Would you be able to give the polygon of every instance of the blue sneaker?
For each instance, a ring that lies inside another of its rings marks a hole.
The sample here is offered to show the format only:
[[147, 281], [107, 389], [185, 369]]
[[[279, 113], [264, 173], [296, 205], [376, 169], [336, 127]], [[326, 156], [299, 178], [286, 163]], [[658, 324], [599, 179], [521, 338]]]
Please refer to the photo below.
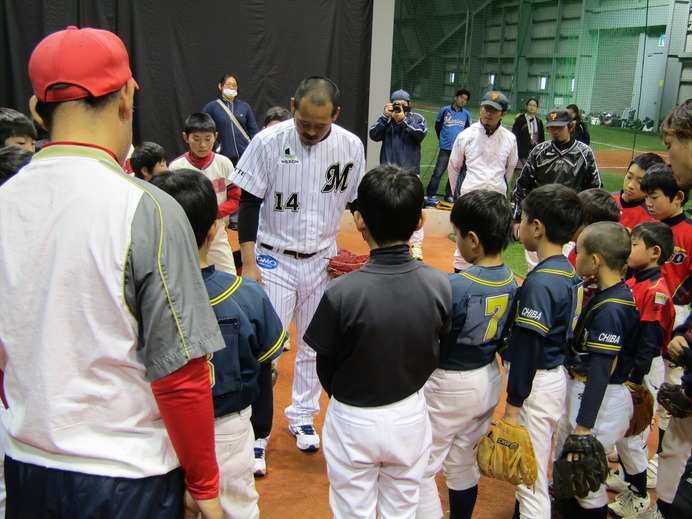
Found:
[[428, 206], [436, 206], [439, 202], [439, 200], [434, 196], [430, 197], [427, 197], [426, 204]]

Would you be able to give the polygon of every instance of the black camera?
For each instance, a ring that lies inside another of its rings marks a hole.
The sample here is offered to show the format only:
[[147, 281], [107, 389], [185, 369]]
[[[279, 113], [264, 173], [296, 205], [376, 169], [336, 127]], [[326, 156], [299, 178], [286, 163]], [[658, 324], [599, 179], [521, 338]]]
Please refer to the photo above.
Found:
[[393, 112], [396, 113], [401, 113], [402, 111], [402, 104], [400, 103], [393, 103]]

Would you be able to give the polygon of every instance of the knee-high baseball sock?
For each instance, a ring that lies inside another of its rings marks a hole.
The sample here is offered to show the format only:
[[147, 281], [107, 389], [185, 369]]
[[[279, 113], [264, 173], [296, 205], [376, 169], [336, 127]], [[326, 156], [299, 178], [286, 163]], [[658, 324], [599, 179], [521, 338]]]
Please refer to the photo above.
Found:
[[456, 490], [448, 489], [449, 500], [450, 504], [450, 519], [469, 519], [471, 518], [476, 501], [478, 492], [478, 485], [465, 490]]

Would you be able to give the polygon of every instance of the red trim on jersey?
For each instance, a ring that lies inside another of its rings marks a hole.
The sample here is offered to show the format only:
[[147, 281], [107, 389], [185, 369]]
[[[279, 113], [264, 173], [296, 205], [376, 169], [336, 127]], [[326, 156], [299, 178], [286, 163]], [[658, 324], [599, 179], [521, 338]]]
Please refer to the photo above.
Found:
[[186, 159], [194, 166], [199, 169], [202, 170], [208, 167], [213, 161], [215, 156], [215, 152], [211, 152], [205, 157], [200, 159], [192, 156], [192, 152], [188, 151], [185, 155]]
[[108, 149], [99, 145], [94, 144], [90, 143], [86, 143], [71, 141], [53, 141], [43, 145], [41, 149], [48, 147], [57, 145], [80, 146], [98, 149], [105, 152], [109, 155], [119, 164], [121, 163], [115, 153]]
[[152, 389], [168, 433], [185, 473], [186, 486], [194, 499], [210, 499], [219, 495], [219, 471], [215, 452], [214, 413], [208, 366], [205, 356], [192, 360], [178, 370], [151, 384]]

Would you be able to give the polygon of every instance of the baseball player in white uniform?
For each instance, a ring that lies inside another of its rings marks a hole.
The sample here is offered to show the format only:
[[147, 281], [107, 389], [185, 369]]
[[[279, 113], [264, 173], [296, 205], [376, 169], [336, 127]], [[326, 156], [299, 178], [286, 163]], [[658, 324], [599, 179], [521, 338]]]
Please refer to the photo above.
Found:
[[314, 451], [320, 447], [320, 439], [313, 427], [313, 416], [319, 412], [320, 383], [316, 373], [315, 352], [305, 344], [302, 338], [326, 287], [328, 258], [335, 255], [339, 220], [348, 203], [356, 199], [358, 185], [365, 172], [363, 144], [356, 136], [334, 124], [340, 112], [338, 87], [328, 78], [312, 77], [301, 82], [290, 105], [295, 119], [277, 124], [256, 135], [229, 178], [242, 189], [239, 218], [239, 238], [243, 263], [243, 275], [262, 282], [286, 330], [292, 318], [297, 328], [298, 348], [296, 355], [291, 405], [285, 409], [291, 433], [296, 436], [297, 446], [302, 451]]

